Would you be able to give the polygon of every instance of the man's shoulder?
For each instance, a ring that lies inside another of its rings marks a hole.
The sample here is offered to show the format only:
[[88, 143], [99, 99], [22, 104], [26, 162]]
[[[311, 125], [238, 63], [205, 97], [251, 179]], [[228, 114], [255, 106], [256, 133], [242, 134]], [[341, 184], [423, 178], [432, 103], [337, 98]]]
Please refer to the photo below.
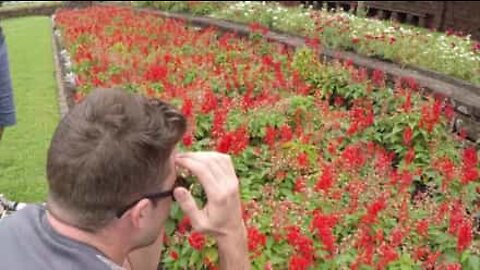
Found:
[[34, 222], [36, 218], [40, 215], [45, 212], [45, 208], [42, 205], [30, 204], [18, 211], [14, 212], [0, 220], [0, 232], [8, 229], [12, 227], [16, 228], [30, 225], [29, 222]]
[[5, 265], [6, 269], [84, 269], [97, 269], [108, 270], [111, 268], [97, 257], [98, 252], [87, 246], [63, 236], [57, 233], [50, 227], [46, 218], [46, 210], [44, 206], [40, 205], [29, 205], [0, 221], [0, 251], [1, 270]]
[[39, 230], [41, 230], [40, 219], [41, 219], [41, 215], [45, 213], [45, 209], [39, 205], [28, 205], [22, 209], [11, 214], [7, 216], [0, 220], [0, 239], [2, 239], [0, 242], [0, 250], [4, 249], [17, 244], [15, 243], [22, 239], [28, 239], [32, 241], [39, 237]]

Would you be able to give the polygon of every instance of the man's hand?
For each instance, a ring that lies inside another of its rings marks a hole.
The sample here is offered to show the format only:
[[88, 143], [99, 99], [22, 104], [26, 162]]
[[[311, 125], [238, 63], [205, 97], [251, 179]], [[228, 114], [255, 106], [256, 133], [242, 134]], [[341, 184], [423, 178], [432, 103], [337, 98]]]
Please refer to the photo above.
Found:
[[193, 228], [197, 231], [210, 234], [216, 239], [218, 244], [221, 264], [222, 269], [249, 269], [250, 265], [248, 259], [247, 240], [245, 228], [242, 218], [240, 197], [239, 192], [239, 182], [229, 155], [213, 152], [197, 152], [195, 153], [187, 153], [177, 154], [176, 159], [177, 164], [193, 173], [204, 188], [208, 201], [203, 209], [199, 209], [194, 199], [188, 190], [184, 188], [175, 188], [174, 195], [180, 206], [185, 213], [190, 219]]
[[189, 217], [193, 227], [197, 231], [209, 234], [216, 238], [224, 236], [243, 229], [243, 222], [241, 218], [241, 208], [239, 192], [239, 183], [234, 170], [233, 165], [229, 156], [224, 154], [213, 152], [198, 152], [194, 153], [177, 154], [176, 159], [177, 164], [188, 170], [196, 176], [203, 187], [207, 196], [208, 201], [204, 208], [200, 210], [197, 206], [194, 199], [186, 189], [182, 188], [178, 188], [174, 191], [174, 195], [183, 210]]

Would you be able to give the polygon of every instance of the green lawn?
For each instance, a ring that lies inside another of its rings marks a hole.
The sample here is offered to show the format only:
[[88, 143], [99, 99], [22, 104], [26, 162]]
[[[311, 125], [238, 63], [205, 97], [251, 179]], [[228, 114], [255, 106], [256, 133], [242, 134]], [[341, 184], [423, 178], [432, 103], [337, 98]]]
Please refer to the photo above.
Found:
[[48, 17], [26, 17], [7, 20], [1, 22], [6, 38], [10, 61], [10, 65], [13, 82], [15, 104], [17, 111], [17, 125], [6, 129], [0, 145], [0, 192], [6, 195], [10, 199], [32, 202], [44, 200], [46, 193], [46, 185], [45, 168], [48, 145], [59, 118], [54, 71], [54, 64], [52, 52], [50, 20]]

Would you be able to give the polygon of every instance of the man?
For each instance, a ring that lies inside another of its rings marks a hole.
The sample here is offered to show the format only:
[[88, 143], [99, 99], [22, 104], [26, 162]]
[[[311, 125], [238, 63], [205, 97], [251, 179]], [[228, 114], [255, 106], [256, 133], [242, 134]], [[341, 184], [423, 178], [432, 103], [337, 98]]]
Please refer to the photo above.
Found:
[[7, 52], [7, 47], [1, 26], [0, 28], [0, 141], [1, 141], [4, 130], [5, 127], [14, 125], [16, 121], [15, 114], [15, 110], [13, 101], [13, 97], [11, 81], [9, 68], [9, 64]]
[[[175, 146], [186, 130], [186, 119], [176, 110], [164, 102], [126, 93], [120, 90], [102, 89], [94, 91], [62, 119], [52, 139], [47, 159], [48, 197], [46, 208], [39, 206], [27, 206], [15, 214], [0, 221], [0, 264], [2, 269], [156, 269], [159, 262], [164, 224], [168, 217], [172, 202], [171, 193], [190, 220], [194, 230], [212, 235], [217, 241], [221, 269], [250, 269], [245, 228], [242, 220], [238, 182], [229, 156], [213, 152], [177, 153]], [[189, 191], [182, 187], [175, 188], [177, 166], [187, 170], [196, 176], [206, 192], [208, 202], [203, 209], [199, 209]]]

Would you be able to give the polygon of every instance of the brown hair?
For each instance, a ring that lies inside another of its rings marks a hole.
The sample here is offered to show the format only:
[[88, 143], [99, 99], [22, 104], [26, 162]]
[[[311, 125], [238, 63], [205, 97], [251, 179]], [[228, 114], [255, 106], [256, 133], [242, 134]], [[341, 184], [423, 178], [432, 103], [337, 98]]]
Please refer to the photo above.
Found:
[[96, 89], [85, 100], [75, 106], [60, 122], [52, 139], [48, 154], [47, 171], [49, 190], [49, 201], [71, 215], [74, 225], [85, 230], [95, 231], [106, 225], [115, 215], [115, 211], [143, 194], [159, 188], [169, 172], [168, 162], [173, 149], [186, 130], [186, 121], [183, 115], [167, 103], [128, 93], [118, 89]]

